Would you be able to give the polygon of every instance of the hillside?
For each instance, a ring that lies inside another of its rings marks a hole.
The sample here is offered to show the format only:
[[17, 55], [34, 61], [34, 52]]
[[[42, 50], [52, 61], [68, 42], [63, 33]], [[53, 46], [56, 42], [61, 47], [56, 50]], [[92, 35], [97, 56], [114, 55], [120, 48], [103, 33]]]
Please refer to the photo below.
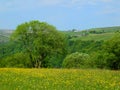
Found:
[[[116, 32], [120, 32], [120, 26], [116, 26], [114, 27], [110, 27], [98, 28], [94, 28], [86, 30], [78, 31], [61, 31], [64, 33], [69, 36], [70, 39], [74, 39], [89, 40], [93, 40], [97, 41], [102, 40], [107, 40], [111, 38]], [[14, 30], [8, 30], [0, 29], [0, 43], [7, 42], [9, 41], [9, 37], [13, 31]]]
[[[62, 41], [59, 40], [59, 38], [57, 38], [57, 34], [54, 36], [52, 32], [49, 33], [51, 33], [52, 39], [50, 38], [51, 39], [48, 38], [49, 34], [47, 33], [42, 34], [43, 32], [41, 32], [40, 36], [36, 38], [37, 37], [33, 37], [31, 40], [31, 36], [28, 33], [25, 37], [26, 39], [29, 35], [30, 36], [29, 39], [27, 39], [24, 41], [28, 44], [24, 44], [24, 42], [21, 42], [22, 40], [20, 38], [20, 44], [13, 41], [9, 41], [10, 34], [13, 32], [8, 30], [1, 30], [0, 35], [1, 35], [0, 52], [0, 67], [28, 67], [26, 68], [40, 67], [59, 68], [64, 67], [63, 64], [63, 62], [68, 56], [73, 54], [77, 52], [83, 55], [90, 55], [90, 57], [88, 61], [87, 60], [81, 64], [80, 62], [80, 68], [103, 68], [114, 69], [118, 69], [120, 68], [119, 64], [115, 64], [111, 62], [108, 62], [109, 57], [112, 59], [113, 58], [119, 58], [119, 52], [117, 52], [118, 54], [117, 56], [115, 52], [115, 55], [113, 55], [117, 57], [111, 57], [106, 49], [109, 46], [102, 48], [103, 44], [104, 46], [106, 45], [104, 42], [109, 39], [113, 37], [117, 32], [120, 32], [120, 27], [113, 27], [109, 28], [101, 28], [101, 30], [98, 30], [98, 28], [94, 29], [95, 30], [92, 29], [80, 31], [64, 31], [62, 32], [66, 34], [66, 40], [64, 36], [64, 35], [61, 34], [60, 37]], [[116, 43], [119, 44], [120, 42], [119, 43], [120, 34], [117, 34], [114, 40], [110, 40], [110, 44], [109, 42], [105, 42], [107, 43], [112, 46], [116, 46]], [[58, 51], [54, 50], [51, 50], [52, 47], [54, 49], [56, 46], [58, 49]], [[101, 55], [100, 57], [102, 56], [99, 63], [99, 55]], [[59, 43], [55, 44], [56, 42], [53, 41], [59, 41]], [[42, 39], [41, 40], [41, 35], [47, 37], [42, 37]], [[112, 44], [111, 42], [115, 43], [115, 45], [111, 45]], [[106, 51], [103, 55], [103, 50]], [[32, 58], [31, 59], [31, 54], [34, 57]], [[42, 54], [44, 58], [45, 59], [42, 58], [41, 60]], [[41, 64], [42, 61], [46, 61], [45, 62]], [[119, 51], [119, 49], [115, 51]], [[104, 58], [107, 56], [108, 58]], [[59, 49], [64, 48], [61, 50]], [[48, 52], [53, 51], [50, 53]], [[75, 57], [78, 56], [77, 54]], [[35, 35], [33, 34], [32, 34], [33, 36]], [[112, 54], [114, 53], [112, 52], [111, 52]], [[36, 61], [33, 60], [37, 59], [36, 60]], [[105, 62], [105, 63], [103, 62], [104, 60]], [[61, 38], [63, 37], [64, 39]], [[115, 41], [117, 42], [113, 42], [114, 41]], [[32, 43], [35, 42], [34, 44]], [[59, 51], [60, 53], [57, 52]], [[102, 60], [103, 58], [103, 61], [101, 61]], [[57, 46], [58, 44], [58, 48]]]
[[104, 33], [111, 32], [116, 32], [120, 31], [120, 26], [113, 26], [115, 27], [110, 27], [98, 28], [93, 28], [88, 30], [93, 31], [95, 30], [97, 32], [106, 32]]
[[78, 31], [64, 31], [65, 34], [69, 36], [70, 39], [74, 39], [89, 40], [93, 40], [97, 41], [102, 40], [107, 40], [114, 36], [115, 33], [120, 32], [120, 26], [115, 26], [117, 27], [112, 27], [98, 28], [94, 28], [86, 30]]
[[8, 42], [9, 41], [9, 37], [13, 31], [12, 30], [8, 30], [0, 29], [0, 43]]

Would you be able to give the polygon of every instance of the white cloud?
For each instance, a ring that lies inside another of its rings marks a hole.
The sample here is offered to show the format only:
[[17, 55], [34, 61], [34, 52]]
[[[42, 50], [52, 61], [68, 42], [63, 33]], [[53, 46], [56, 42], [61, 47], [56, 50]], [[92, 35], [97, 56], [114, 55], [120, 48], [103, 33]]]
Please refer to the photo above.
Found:
[[120, 8], [112, 7], [105, 7], [100, 10], [96, 12], [96, 14], [100, 15], [104, 15], [107, 14], [105, 15], [112, 14], [116, 14], [117, 16], [118, 12], [119, 14]]
[[0, 11], [4, 11], [15, 10], [23, 10], [27, 9], [36, 8], [50, 6], [59, 6], [74, 7], [81, 7], [81, 8], [88, 5], [93, 5], [91, 6], [97, 5], [101, 3], [105, 3], [107, 4], [115, 2], [115, 0], [3, 0], [3, 1], [1, 0], [0, 3]]
[[40, 6], [41, 5], [46, 6], [49, 5], [47, 6], [51, 5], [49, 6], [53, 5], [57, 5], [63, 2], [65, 0], [38, 0]]
[[63, 2], [65, 1], [63, 0], [8, 0], [4, 1], [0, 1], [0, 11], [5, 11], [6, 9], [6, 11], [11, 10], [15, 9], [13, 10], [22, 9], [28, 9], [41, 7], [46, 6], [50, 6], [59, 5]]
[[[114, 0], [72, 0], [70, 1], [75, 3], [73, 4], [77, 3], [86, 4], [95, 5], [101, 3], [111, 3], [116, 1]], [[115, 0], [117, 1], [119, 0]]]
[[96, 11], [95, 13], [100, 14], [109, 14], [118, 13], [120, 10], [119, 8], [118, 8], [120, 4], [120, 0], [71, 0], [71, 2], [69, 3], [72, 3], [68, 5], [70, 5], [72, 6], [70, 7], [75, 6], [81, 9], [82, 7], [84, 9], [85, 7], [89, 7], [88, 8], [92, 6], [93, 7], [97, 10]]
[[106, 3], [114, 1], [112, 0], [101, 0], [101, 2], [106, 2]]
[[[64, 6], [66, 6], [66, 7], [72, 7], [74, 6], [79, 8], [84, 8], [86, 6], [90, 5], [90, 6], [96, 6], [100, 4], [108, 4], [114, 2], [114, 0], [69, 0], [68, 2], [65, 3], [65, 0], [64, 0], [64, 3], [63, 4]], [[65, 3], [65, 4], [64, 4]]]

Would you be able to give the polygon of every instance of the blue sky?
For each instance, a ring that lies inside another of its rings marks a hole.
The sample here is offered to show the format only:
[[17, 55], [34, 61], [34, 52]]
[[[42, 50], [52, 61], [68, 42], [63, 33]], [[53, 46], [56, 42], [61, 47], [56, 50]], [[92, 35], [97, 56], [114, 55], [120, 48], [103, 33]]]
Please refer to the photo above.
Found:
[[0, 0], [0, 29], [15, 29], [18, 24], [19, 26], [19, 24], [33, 20], [36, 20], [48, 22], [48, 23], [53, 25], [59, 30], [66, 30], [77, 29], [81, 30], [91, 28], [102, 27], [119, 26], [120, 24], [120, 0]]

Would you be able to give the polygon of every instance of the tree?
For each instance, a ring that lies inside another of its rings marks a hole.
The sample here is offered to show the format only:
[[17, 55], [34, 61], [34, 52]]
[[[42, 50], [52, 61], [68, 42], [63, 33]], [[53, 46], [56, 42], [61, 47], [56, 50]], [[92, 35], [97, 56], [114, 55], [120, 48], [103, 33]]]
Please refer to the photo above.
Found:
[[19, 24], [16, 30], [15, 30], [11, 37], [11, 39], [21, 44], [22, 46], [23, 49], [24, 47], [24, 52], [28, 53], [29, 54], [30, 62], [31, 62], [33, 66], [31, 67], [47, 67], [47, 65], [48, 59], [46, 58], [50, 58], [54, 54], [58, 53], [56, 54], [63, 54], [65, 52], [65, 48], [64, 48], [65, 46], [64, 41], [65, 43], [65, 38], [63, 34], [61, 32], [57, 31], [55, 27], [45, 22], [33, 21], [29, 21], [31, 22], [27, 22], [20, 25]]
[[66, 68], [85, 68], [87, 64], [87, 59], [88, 61], [89, 55], [88, 54], [75, 52], [76, 53], [73, 53], [67, 56], [64, 60], [62, 66]]
[[101, 49], [96, 52], [91, 53], [90, 57], [89, 64], [91, 67], [95, 67], [103, 69], [104, 68], [117, 70], [120, 69], [120, 33], [116, 34], [115, 35], [115, 36], [108, 40], [104, 42], [102, 46], [101, 45]]
[[111, 56], [110, 55], [102, 50], [100, 51], [92, 52], [90, 55], [90, 57], [88, 61], [90, 62], [88, 62], [91, 69], [92, 68], [98, 68], [103, 69], [108, 68], [107, 63], [107, 59], [112, 57], [107, 57], [109, 56], [107, 55]]
[[114, 37], [107, 41], [105, 43], [103, 46], [104, 53], [105, 52], [106, 52], [110, 55], [106, 56], [109, 58], [106, 59], [107, 61], [108, 66], [112, 69], [120, 69], [120, 33], [119, 33], [114, 36]]
[[29, 58], [27, 53], [24, 53], [20, 52], [22, 53], [18, 53], [5, 57], [6, 58], [2, 58], [4, 59], [0, 61], [0, 67], [17, 67], [22, 68], [29, 67], [27, 68], [31, 67], [31, 62], [29, 62]]

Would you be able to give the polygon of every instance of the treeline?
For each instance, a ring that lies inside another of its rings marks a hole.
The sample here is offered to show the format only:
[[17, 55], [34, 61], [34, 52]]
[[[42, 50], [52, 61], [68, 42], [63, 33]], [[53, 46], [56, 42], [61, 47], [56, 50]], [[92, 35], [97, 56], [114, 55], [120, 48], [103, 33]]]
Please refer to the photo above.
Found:
[[12, 34], [9, 42], [4, 43], [0, 45], [0, 67], [13, 67], [32, 68], [43, 68], [41, 67], [48, 68], [91, 68], [110, 69], [120, 69], [120, 42], [119, 37], [120, 39], [120, 32], [116, 33], [114, 37], [106, 41], [102, 40], [97, 41], [93, 40], [82, 40], [79, 38], [75, 39], [71, 38], [70, 37], [69, 35], [59, 31], [53, 26], [45, 22], [35, 21], [31, 21], [22, 24], [18, 26], [14, 32]]

